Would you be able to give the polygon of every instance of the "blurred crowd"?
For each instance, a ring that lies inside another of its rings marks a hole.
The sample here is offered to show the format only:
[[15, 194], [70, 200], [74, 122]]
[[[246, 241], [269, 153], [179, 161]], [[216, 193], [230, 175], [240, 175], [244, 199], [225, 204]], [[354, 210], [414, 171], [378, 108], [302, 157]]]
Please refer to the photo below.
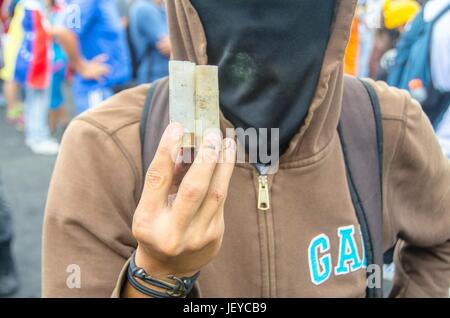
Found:
[[[58, 142], [52, 137], [54, 133], [65, 128], [73, 114], [69, 115], [66, 109], [68, 90], [64, 90], [65, 84], [69, 84], [75, 105], [75, 116], [93, 107], [120, 90], [138, 84], [151, 82], [167, 75], [170, 50], [164, 0], [0, 0], [2, 11], [2, 40], [1, 77], [3, 88], [2, 103], [6, 105], [6, 121], [20, 130], [24, 130], [26, 144], [35, 154], [54, 155], [58, 152]], [[450, 0], [360, 0], [355, 17], [345, 60], [345, 72], [352, 75], [386, 81], [391, 85], [408, 90], [423, 106], [437, 130], [445, 117], [445, 110], [450, 102], [448, 95], [450, 88], [449, 48], [446, 31], [449, 27], [450, 13], [446, 13]], [[447, 144], [445, 137], [448, 133], [443, 127], [442, 144]]]
[[[143, 83], [150, 83], [168, 74], [168, 62], [171, 51], [165, 9], [163, 0], [0, 0], [1, 10], [1, 53], [0, 57], [2, 94], [0, 101], [6, 108], [6, 122], [24, 133], [25, 144], [33, 153], [43, 155], [57, 155], [60, 144], [54, 136], [65, 129], [73, 115], [77, 115], [97, 105], [120, 90]], [[390, 85], [407, 90], [423, 107], [438, 135], [446, 153], [450, 156], [450, 72], [450, 0], [360, 0], [353, 24], [350, 40], [345, 58], [345, 72], [352, 75], [386, 81]], [[0, 295], [9, 293], [17, 287], [10, 252], [10, 233], [0, 230], [0, 287]], [[75, 107], [75, 114], [67, 111], [69, 92]], [[0, 213], [7, 214], [0, 197]]]
[[3, 86], [3, 102], [6, 106], [6, 121], [17, 129], [25, 132], [25, 143], [33, 153], [44, 155], [57, 155], [59, 145], [53, 134], [67, 126], [71, 116], [66, 109], [68, 90], [63, 89], [67, 83], [71, 88], [70, 93], [75, 106], [75, 116], [96, 105], [120, 90], [137, 84], [150, 82], [167, 75], [170, 52], [170, 44], [163, 0], [44, 0], [2, 0], [2, 69], [0, 74]]
[[360, 0], [353, 24], [350, 40], [345, 59], [345, 69], [346, 73], [360, 77], [369, 77], [376, 80], [384, 81], [391, 86], [406, 90], [419, 102], [433, 125], [446, 154], [450, 158], [450, 114], [448, 110], [450, 103], [450, 36], [448, 32], [450, 28], [450, 0], [427, 0], [423, 1], [405, 0]]

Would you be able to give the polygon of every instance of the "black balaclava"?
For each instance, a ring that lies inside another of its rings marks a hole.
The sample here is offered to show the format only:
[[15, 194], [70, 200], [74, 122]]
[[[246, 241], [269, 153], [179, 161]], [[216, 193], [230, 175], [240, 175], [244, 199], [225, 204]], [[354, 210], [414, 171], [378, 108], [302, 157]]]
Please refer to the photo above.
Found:
[[[221, 109], [225, 115], [236, 128], [280, 128], [279, 136], [280, 152], [286, 151], [293, 136], [297, 133], [307, 114], [315, 92], [330, 34], [335, 10], [335, 0], [190, 0], [198, 13], [206, 34], [207, 42], [208, 63], [220, 66], [220, 91]], [[264, 147], [270, 149], [270, 139], [259, 141], [268, 144]]]

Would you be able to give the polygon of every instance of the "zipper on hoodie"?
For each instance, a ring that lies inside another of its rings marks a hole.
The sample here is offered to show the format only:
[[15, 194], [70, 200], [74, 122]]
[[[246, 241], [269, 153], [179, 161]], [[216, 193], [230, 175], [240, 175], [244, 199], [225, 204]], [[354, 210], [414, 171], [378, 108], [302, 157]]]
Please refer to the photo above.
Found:
[[259, 184], [258, 199], [258, 210], [262, 211], [266, 211], [270, 210], [270, 201], [269, 184], [267, 175], [259, 175], [258, 180]]
[[270, 166], [255, 164], [258, 176], [258, 196], [257, 209], [260, 213], [258, 217], [262, 223], [260, 229], [262, 235], [260, 237], [263, 256], [262, 260], [264, 263], [262, 264], [263, 272], [263, 291], [262, 297], [276, 297], [275, 266], [275, 248], [273, 222], [272, 213], [271, 215], [272, 207], [270, 193], [270, 187], [269, 176]]
[[270, 167], [262, 165], [256, 164], [256, 168], [259, 174], [258, 179], [259, 186], [258, 193], [258, 210], [262, 211], [266, 211], [270, 210], [271, 206], [270, 201], [269, 181], [267, 173], [270, 168]]

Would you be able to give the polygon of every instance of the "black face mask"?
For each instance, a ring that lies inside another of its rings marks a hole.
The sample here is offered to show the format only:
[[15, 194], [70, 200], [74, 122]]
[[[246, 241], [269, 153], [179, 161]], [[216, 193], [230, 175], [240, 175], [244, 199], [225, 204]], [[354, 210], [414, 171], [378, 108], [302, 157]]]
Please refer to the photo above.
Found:
[[[279, 141], [281, 154], [287, 149], [290, 141], [298, 131], [307, 114], [315, 92], [331, 30], [335, 8], [335, 0], [191, 0], [201, 19], [207, 38], [208, 63], [219, 66], [220, 74], [221, 107], [224, 114], [237, 128], [279, 128]], [[265, 140], [260, 136], [259, 143], [265, 143], [265, 148], [271, 149], [270, 138]]]

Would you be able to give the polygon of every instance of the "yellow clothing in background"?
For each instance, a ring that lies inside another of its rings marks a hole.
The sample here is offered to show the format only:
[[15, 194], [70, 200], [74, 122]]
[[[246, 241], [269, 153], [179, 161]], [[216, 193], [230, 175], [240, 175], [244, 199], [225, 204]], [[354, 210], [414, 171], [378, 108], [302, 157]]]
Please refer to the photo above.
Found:
[[403, 26], [407, 24], [410, 20], [414, 18], [419, 11], [421, 7], [419, 3], [413, 0], [385, 0], [383, 11], [385, 28], [390, 29], [395, 29]]
[[22, 23], [24, 16], [25, 12], [20, 2], [16, 7], [13, 18], [12, 18], [6, 39], [4, 49], [5, 66], [0, 72], [0, 78], [5, 81], [10, 81], [14, 79], [14, 75], [15, 71], [17, 56], [21, 45], [23, 41], [23, 30]]

